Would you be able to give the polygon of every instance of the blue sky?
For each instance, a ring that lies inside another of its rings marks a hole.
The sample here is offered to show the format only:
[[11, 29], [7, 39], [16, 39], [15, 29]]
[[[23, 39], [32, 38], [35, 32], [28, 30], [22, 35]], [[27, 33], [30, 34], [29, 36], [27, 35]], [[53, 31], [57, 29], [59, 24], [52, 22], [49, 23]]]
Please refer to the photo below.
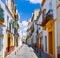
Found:
[[32, 16], [33, 11], [34, 13], [34, 9], [40, 9], [40, 2], [43, 0], [15, 0], [16, 7], [20, 15], [20, 30], [23, 31], [23, 34], [26, 35], [26, 31], [28, 27], [27, 28], [28, 22], [28, 21]]
[[18, 11], [21, 16], [20, 20], [21, 22], [25, 20], [27, 20], [28, 21], [30, 17], [31, 19], [32, 13], [33, 13], [35, 8], [39, 8], [40, 10], [40, 4], [36, 3], [38, 4], [34, 4], [32, 3], [28, 0], [15, 0], [16, 7]]
[[[19, 13], [21, 18], [20, 17], [20, 22], [24, 21], [24, 20], [28, 21], [31, 17], [33, 12], [35, 11], [33, 10], [37, 8], [40, 9], [40, 4], [41, 0], [14, 0], [16, 5], [16, 7]], [[6, 0], [1, 0], [5, 3]]]

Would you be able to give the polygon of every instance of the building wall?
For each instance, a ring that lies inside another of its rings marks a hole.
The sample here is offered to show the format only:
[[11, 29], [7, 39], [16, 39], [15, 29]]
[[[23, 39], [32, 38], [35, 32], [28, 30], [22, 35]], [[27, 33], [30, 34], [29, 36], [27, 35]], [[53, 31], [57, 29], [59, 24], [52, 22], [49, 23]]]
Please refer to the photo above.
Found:
[[36, 39], [37, 31], [36, 33], [37, 29], [37, 21], [34, 21], [35, 20], [37, 20], [37, 17], [39, 13], [39, 9], [35, 9], [34, 12], [34, 19], [33, 17], [34, 26], [34, 33], [33, 38], [34, 36], [33, 41], [34, 45], [37, 41]]
[[37, 32], [36, 34], [37, 28], [37, 26], [34, 22], [34, 33], [33, 37], [34, 35], [33, 42], [34, 43], [36, 43], [36, 38]]
[[40, 9], [35, 9], [34, 12], [34, 19], [32, 20], [36, 20]]
[[60, 24], [60, 12], [59, 14], [60, 10], [60, 6], [57, 10], [57, 16], [58, 28], [58, 46], [60, 46], [60, 31], [59, 33], [60, 30], [60, 26], [59, 28]]
[[1, 0], [0, 1], [1, 6], [4, 6], [2, 8], [4, 11], [4, 23], [5, 27], [3, 26], [2, 25], [3, 31], [2, 30], [3, 35], [3, 56], [4, 58], [4, 53], [6, 50], [6, 18], [7, 12], [5, 6]]
[[6, 4], [11, 11], [12, 9], [11, 0], [6, 0]]
[[59, 28], [60, 24], [60, 0], [56, 0], [57, 2], [57, 8], [56, 6], [57, 12], [57, 52], [58, 50], [57, 54], [58, 56], [56, 57], [60, 58], [60, 31], [59, 33], [60, 29], [60, 26]]
[[[52, 0], [47, 1], [49, 0], [46, 0], [45, 5], [44, 3], [43, 9], [46, 9], [46, 13], [47, 13], [49, 9], [53, 9], [53, 17], [55, 20], [57, 16], [56, 15], [56, 0], [53, 1], [53, 0]], [[52, 7], [50, 5], [50, 1], [51, 1], [52, 1]]]
[[[48, 53], [48, 28], [47, 30], [43, 30], [43, 40], [44, 48], [44, 52]], [[47, 37], [47, 47], [45, 45], [46, 45], [45, 42], [46, 44], [45, 40], [46, 40], [45, 37]], [[47, 52], [46, 49], [46, 47], [47, 48]]]
[[27, 44], [31, 45], [31, 39], [33, 38], [28, 38], [27, 40]]
[[[53, 1], [53, 0], [50, 0], [48, 1], [48, 0], [46, 0], [46, 1], [42, 9], [46, 9], [46, 14], [48, 12], [49, 9], [53, 9], [53, 18], [55, 20], [57, 16], [56, 16], [56, 0]], [[53, 39], [54, 40], [53, 46], [55, 47], [53, 49], [55, 51], [55, 55], [54, 56], [56, 55], [57, 50], [56, 50], [57, 46], [55, 44], [55, 42], [58, 43], [56, 42], [57, 39], [56, 40], [55, 33], [53, 33], [54, 34], [54, 36], [52, 36]], [[56, 32], [56, 30], [55, 29], [56, 27], [54, 27], [55, 26], [55, 22], [52, 28], [51, 28], [53, 30], [53, 32], [55, 31]], [[50, 25], [48, 23], [46, 25], [48, 24], [49, 26], [46, 26], [46, 28], [48, 28], [48, 30]], [[49, 51], [48, 51], [49, 54]], [[50, 3], [50, 2], [52, 2]], [[54, 30], [53, 29], [54, 28]], [[49, 37], [48, 38], [49, 39]], [[47, 42], [49, 44], [49, 43]], [[48, 31], [47, 31], [48, 32]], [[49, 35], [48, 35], [49, 36]], [[49, 46], [49, 45], [48, 45]], [[49, 48], [48, 48], [49, 49]]]
[[[11, 22], [11, 19], [13, 19], [10, 13], [9, 13], [9, 11], [6, 9], [5, 4], [0, 0], [0, 3], [3, 7], [2, 8], [4, 10], [4, 24], [5, 26], [3, 27], [3, 34], [4, 36], [3, 36], [3, 58], [5, 56], [6, 53], [6, 49], [8, 44], [7, 42], [7, 38], [8, 36], [6, 36], [7, 33], [6, 31], [8, 26], [9, 27], [9, 24]], [[10, 42], [12, 44], [10, 46], [15, 46], [13, 45], [13, 40], [12, 41], [13, 37], [12, 34], [10, 35], [11, 37], [12, 38]], [[9, 18], [7, 18], [7, 15]], [[12, 29], [11, 29], [12, 30]], [[11, 32], [12, 32], [12, 31]]]

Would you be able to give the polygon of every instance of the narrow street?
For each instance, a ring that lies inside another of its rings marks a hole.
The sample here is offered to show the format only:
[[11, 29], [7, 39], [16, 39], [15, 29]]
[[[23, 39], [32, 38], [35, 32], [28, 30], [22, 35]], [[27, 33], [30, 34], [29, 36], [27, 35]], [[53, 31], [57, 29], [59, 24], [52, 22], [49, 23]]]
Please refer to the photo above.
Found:
[[60, 0], [0, 0], [0, 58], [60, 58]]
[[13, 52], [5, 58], [51, 58], [52, 57], [47, 54], [43, 52], [41, 52], [41, 56], [41, 57], [39, 55], [40, 53], [37, 53], [36, 50], [35, 50], [31, 47], [25, 44], [23, 44], [23, 46], [19, 49], [17, 49], [18, 51]]
[[6, 58], [38, 58], [34, 52], [34, 50], [30, 47], [28, 47], [28, 46], [24, 44], [22, 48], [19, 50], [18, 51], [15, 56], [15, 53], [13, 53], [7, 56]]

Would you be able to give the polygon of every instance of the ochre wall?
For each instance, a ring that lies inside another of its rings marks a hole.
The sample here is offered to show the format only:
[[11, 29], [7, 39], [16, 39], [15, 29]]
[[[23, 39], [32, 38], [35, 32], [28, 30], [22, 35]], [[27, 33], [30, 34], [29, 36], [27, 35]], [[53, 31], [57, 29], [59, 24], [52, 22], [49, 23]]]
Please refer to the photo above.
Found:
[[58, 32], [58, 47], [60, 47], [60, 7], [58, 8], [57, 9], [57, 22], [58, 28], [57, 26], [58, 30], [57, 29]]
[[[50, 20], [43, 28], [45, 31], [47, 27], [48, 29], [48, 54], [52, 56], [52, 58], [55, 58], [55, 44], [54, 40], [55, 42], [54, 36], [55, 38], [54, 33], [54, 24], [55, 20]], [[50, 37], [50, 32], [53, 34], [51, 36], [53, 37]], [[51, 42], [52, 44], [51, 48], [50, 48], [50, 46]], [[52, 41], [50, 41], [50, 38], [52, 38]], [[53, 53], [51, 55], [50, 51]], [[52, 50], [50, 50], [51, 49], [52, 48]]]
[[6, 49], [8, 46], [8, 37], [10, 37], [10, 46], [14, 46], [13, 43], [13, 39], [12, 34], [8, 35], [7, 33], [6, 36], [6, 41], [7, 39], [6, 44]]

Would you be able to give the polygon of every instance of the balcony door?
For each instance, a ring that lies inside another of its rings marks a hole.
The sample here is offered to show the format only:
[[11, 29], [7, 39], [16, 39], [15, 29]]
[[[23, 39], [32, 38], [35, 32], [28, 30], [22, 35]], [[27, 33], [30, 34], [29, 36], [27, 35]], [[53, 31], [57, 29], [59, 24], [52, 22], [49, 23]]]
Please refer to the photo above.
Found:
[[8, 53], [10, 50], [10, 37], [8, 37]]

